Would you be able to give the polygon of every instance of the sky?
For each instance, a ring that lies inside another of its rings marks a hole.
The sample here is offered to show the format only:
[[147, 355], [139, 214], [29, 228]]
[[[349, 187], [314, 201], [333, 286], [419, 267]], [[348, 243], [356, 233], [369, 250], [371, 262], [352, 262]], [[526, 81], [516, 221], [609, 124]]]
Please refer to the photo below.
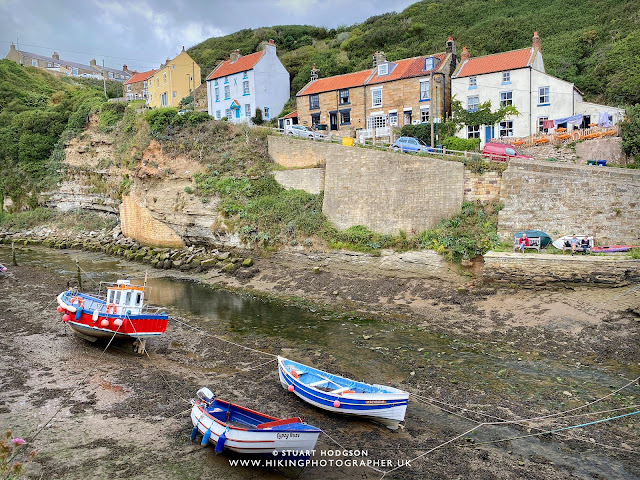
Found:
[[47, 56], [57, 51], [62, 59], [87, 64], [93, 58], [109, 67], [120, 68], [125, 64], [132, 70], [145, 71], [159, 66], [164, 61], [177, 55], [183, 46], [188, 48], [210, 37], [226, 35], [242, 29], [277, 25], [304, 24], [331, 28], [361, 22], [371, 16], [393, 11], [402, 11], [416, 0], [180, 0], [164, 1], [142, 0], [0, 0], [0, 58], [5, 58], [11, 42], [17, 43], [20, 50]]

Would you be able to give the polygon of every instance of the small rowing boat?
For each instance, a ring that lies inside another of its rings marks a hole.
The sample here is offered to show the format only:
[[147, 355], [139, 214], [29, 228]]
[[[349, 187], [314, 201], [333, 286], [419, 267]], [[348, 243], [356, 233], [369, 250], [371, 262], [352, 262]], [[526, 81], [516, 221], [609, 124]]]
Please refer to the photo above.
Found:
[[321, 430], [305, 423], [298, 417], [282, 419], [263, 414], [241, 406], [218, 399], [208, 388], [204, 387], [197, 391], [197, 399], [192, 399], [191, 419], [194, 426], [191, 435], [191, 441], [195, 440], [199, 431], [203, 436], [201, 444], [205, 446], [209, 443], [214, 444], [216, 453], [220, 453], [225, 448], [241, 454], [267, 454], [274, 457], [282, 451], [287, 451], [287, 458], [292, 459], [291, 452], [296, 452], [295, 458], [308, 458], [314, 449]]
[[366, 418], [381, 423], [394, 431], [404, 419], [408, 402], [409, 393], [393, 387], [359, 382], [310, 367], [279, 356], [278, 361], [278, 366], [280, 381], [283, 387], [310, 404], [329, 411]]
[[71, 290], [63, 292], [57, 297], [58, 305], [58, 310], [62, 315], [62, 321], [68, 324], [71, 329], [82, 338], [94, 342], [99, 338], [135, 339], [138, 352], [143, 353], [147, 338], [161, 335], [166, 329], [168, 322], [168, 315], [159, 308], [150, 306], [144, 303], [145, 294], [149, 287], [133, 285], [127, 280], [119, 280], [115, 283], [107, 284], [106, 296], [96, 296]]
[[592, 253], [608, 253], [625, 252], [637, 247], [630, 245], [611, 245], [609, 246], [598, 246], [592, 248]]

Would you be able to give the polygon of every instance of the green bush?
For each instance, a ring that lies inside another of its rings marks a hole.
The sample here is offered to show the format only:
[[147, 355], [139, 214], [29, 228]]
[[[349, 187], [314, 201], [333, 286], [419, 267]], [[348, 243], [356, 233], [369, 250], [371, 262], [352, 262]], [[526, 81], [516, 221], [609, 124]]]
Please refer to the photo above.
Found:
[[184, 120], [181, 119], [175, 108], [160, 108], [149, 111], [145, 114], [145, 118], [150, 128], [150, 133], [155, 136], [157, 136], [162, 133], [168, 126], [172, 125], [174, 121], [179, 124], [183, 124]]
[[263, 118], [262, 111], [260, 108], [256, 108], [255, 112], [255, 116], [251, 118], [252, 122], [256, 125], [262, 125], [264, 121]]
[[101, 107], [99, 117], [99, 126], [102, 131], [109, 131], [116, 123], [122, 119], [125, 113], [126, 107], [126, 103], [106, 102]]
[[417, 138], [424, 142], [426, 145], [430, 145], [431, 141], [431, 132], [430, 134], [431, 124], [429, 123], [422, 123], [424, 124], [408, 125], [404, 125], [401, 129], [401, 136], [408, 136]]
[[480, 139], [476, 138], [465, 139], [457, 137], [447, 137], [442, 143], [447, 149], [461, 151], [479, 151]]

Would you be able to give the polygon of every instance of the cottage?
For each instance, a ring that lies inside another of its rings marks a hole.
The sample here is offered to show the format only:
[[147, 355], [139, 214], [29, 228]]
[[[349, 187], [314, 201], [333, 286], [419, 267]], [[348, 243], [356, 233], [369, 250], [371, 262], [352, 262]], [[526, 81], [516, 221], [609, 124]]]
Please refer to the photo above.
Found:
[[445, 118], [450, 112], [450, 80], [457, 61], [454, 40], [449, 36], [445, 52], [393, 61], [388, 61], [384, 52], [376, 52], [373, 56], [373, 68], [357, 72], [320, 79], [318, 70], [313, 65], [310, 82], [297, 93], [297, 106], [299, 122], [304, 125], [313, 126], [327, 123], [329, 130], [343, 132], [347, 135], [353, 135], [355, 130], [360, 131], [361, 138], [371, 136], [375, 130], [376, 136], [388, 136], [390, 127], [429, 122], [431, 118]]
[[147, 103], [151, 108], [166, 107], [177, 107], [182, 99], [192, 94], [193, 90], [201, 84], [201, 73], [200, 68], [196, 62], [190, 57], [182, 46], [182, 51], [173, 59], [169, 59], [156, 71], [151, 75], [147, 81], [148, 89], [148, 99]]
[[135, 72], [133, 76], [124, 83], [123, 88], [123, 97], [130, 101], [135, 100], [148, 99], [148, 79], [157, 71], [153, 70], [139, 73]]
[[262, 50], [242, 57], [238, 49], [231, 53], [230, 59], [219, 64], [207, 78], [208, 112], [217, 119], [225, 117], [231, 122], [236, 123], [249, 122], [256, 109], [261, 109], [263, 120], [269, 120], [277, 117], [290, 95], [289, 74], [276, 55], [276, 46], [273, 40], [263, 43]]
[[610, 123], [618, 123], [623, 117], [624, 111], [618, 108], [585, 102], [582, 94], [573, 83], [555, 77], [546, 73], [542, 56], [540, 36], [535, 31], [531, 47], [480, 57], [471, 57], [466, 47], [463, 48], [459, 65], [453, 75], [451, 85], [453, 97], [461, 102], [470, 111], [476, 111], [481, 103], [490, 102], [493, 111], [503, 105], [512, 105], [517, 108], [519, 115], [509, 116], [497, 125], [465, 126], [455, 134], [462, 138], [479, 138], [482, 144], [498, 137], [526, 137], [554, 127], [574, 128], [587, 127], [605, 117]]

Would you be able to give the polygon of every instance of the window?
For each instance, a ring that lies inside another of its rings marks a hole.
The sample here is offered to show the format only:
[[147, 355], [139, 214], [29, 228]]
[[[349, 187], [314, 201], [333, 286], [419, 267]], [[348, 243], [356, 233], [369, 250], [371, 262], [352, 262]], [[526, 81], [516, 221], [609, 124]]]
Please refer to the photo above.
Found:
[[215, 101], [218, 102], [220, 101], [219, 91], [219, 87], [217, 87], [214, 89], [215, 93]]
[[251, 117], [251, 108], [250, 104], [245, 104], [245, 115], [247, 118]]
[[264, 118], [268, 119], [270, 118], [269, 115], [269, 107], [264, 107]]
[[477, 80], [476, 76], [473, 76], [469, 77], [469, 88], [477, 88]]
[[433, 69], [434, 65], [434, 57], [426, 57], [425, 60], [425, 67], [424, 69], [425, 71], [429, 71]]
[[429, 123], [430, 120], [429, 109], [428, 107], [424, 108], [421, 108], [420, 113], [420, 119], [421, 123]]
[[225, 84], [229, 83], [228, 79], [229, 78], [225, 76], [224, 82]]
[[309, 98], [309, 106], [310, 110], [317, 109], [319, 109], [319, 95], [317, 94], [313, 95], [310, 95]]
[[214, 86], [218, 86], [218, 81], [216, 78], [214, 81]]
[[38, 65], [38, 64], [37, 60], [33, 59], [32, 60], [32, 66], [37, 67]]
[[378, 75], [381, 76], [388, 75], [388, 64], [384, 63], [385, 64], [378, 65]]
[[398, 126], [398, 116], [396, 112], [389, 114], [389, 125], [392, 126]]
[[50, 68], [54, 66], [53, 65], [50, 61], [47, 65], [49, 69]]
[[550, 103], [550, 87], [546, 86], [544, 87], [539, 87], [539, 105], [549, 105]]
[[343, 89], [339, 91], [339, 102], [341, 105], [350, 104], [349, 91], [348, 89]]
[[467, 137], [468, 139], [475, 138], [480, 138], [480, 128], [479, 124], [474, 126], [467, 126]]
[[231, 119], [232, 117], [232, 110], [230, 109], [226, 109], [225, 112], [225, 116], [227, 119]]
[[130, 92], [131, 92], [131, 85], [127, 85], [127, 91]]
[[382, 106], [382, 88], [376, 88], [371, 90], [372, 94], [372, 105], [373, 107], [377, 107]]
[[243, 74], [243, 79], [247, 79], [248, 78], [247, 71], [244, 71]]
[[225, 85], [224, 90], [225, 99], [229, 99], [230, 97], [230, 87], [229, 85]]
[[167, 92], [165, 92], [161, 94], [161, 105], [163, 106], [167, 106], [168, 104], [168, 97]]
[[77, 75], [76, 76], [78, 75], [78, 70], [77, 68], [73, 68], [73, 75]]
[[340, 119], [341, 125], [349, 125], [350, 123], [350, 110], [348, 109], [346, 110], [341, 110], [340, 113]]
[[499, 127], [499, 136], [502, 137], [512, 137], [513, 135], [513, 121], [509, 120], [508, 121], [504, 121], [500, 122]]
[[173, 98], [176, 98], [177, 94], [176, 90], [175, 92], [174, 90], [172, 94]]
[[167, 77], [166, 73], [167, 72], [163, 73], [164, 80], [164, 84], [168, 83], [167, 82]]
[[113, 72], [109, 72], [109, 78], [112, 79], [114, 78], [114, 76]]
[[216, 112], [216, 119], [220, 120], [221, 118], [221, 112], [222, 111], [218, 110]]
[[381, 115], [377, 115], [379, 116], [375, 116], [367, 118], [367, 128], [383, 128], [387, 126], [387, 116]]
[[172, 69], [175, 70], [175, 64], [172, 64]]
[[512, 96], [512, 92], [510, 91], [508, 92], [500, 92], [500, 106], [509, 106], [513, 105]]
[[250, 94], [249, 87], [249, 81], [247, 80], [245, 81], [243, 81], [243, 93], [244, 95], [248, 95]]
[[510, 74], [510, 72], [503, 72], [502, 75], [502, 83], [504, 84], [511, 83]]
[[548, 129], [546, 128], [544, 128], [544, 124], [548, 119], [548, 117], [544, 116], [546, 117], [539, 117], [538, 120], [538, 131], [542, 133], [548, 133]]
[[430, 100], [429, 86], [430, 84], [429, 80], [421, 80], [420, 83], [420, 101]]
[[316, 113], [318, 114], [312, 114], [311, 117], [311, 123], [314, 127], [320, 123], [320, 113]]
[[469, 112], [473, 112], [478, 111], [479, 105], [479, 96], [471, 96], [467, 97], [467, 109]]
[[143, 87], [146, 88], [147, 88], [147, 83], [146, 79], [143, 83]]

